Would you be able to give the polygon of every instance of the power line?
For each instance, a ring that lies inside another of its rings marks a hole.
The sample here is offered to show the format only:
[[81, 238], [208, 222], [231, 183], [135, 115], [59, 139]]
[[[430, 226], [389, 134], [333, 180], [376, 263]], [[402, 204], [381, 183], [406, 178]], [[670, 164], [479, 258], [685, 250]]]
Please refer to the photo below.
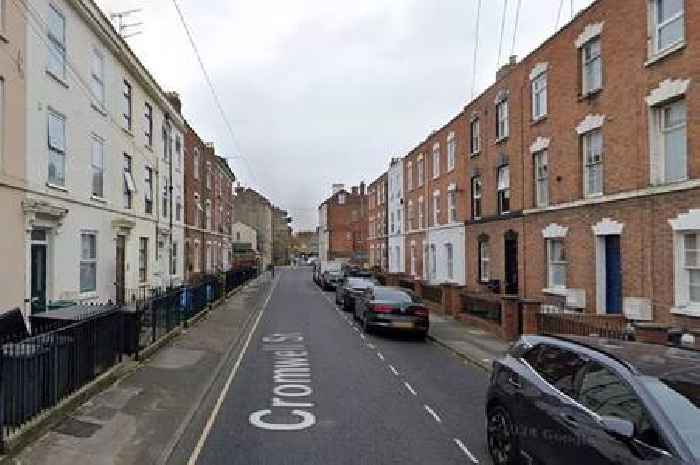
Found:
[[555, 32], [556, 32], [559, 26], [560, 19], [563, 8], [564, 2], [564, 0], [560, 0], [560, 4], [558, 10], [555, 26]]
[[518, 0], [518, 4], [517, 5], [515, 22], [513, 36], [511, 51], [511, 55], [515, 55], [515, 48], [518, 29], [521, 6], [522, 0]]
[[478, 0], [477, 9], [475, 35], [473, 61], [473, 72], [472, 81], [471, 98], [473, 100], [476, 86], [477, 68], [476, 64], [479, 45], [480, 16], [482, 0]]
[[498, 58], [497, 66], [500, 66], [501, 61], [502, 49], [504, 33], [506, 16], [507, 10], [508, 0], [504, 0], [504, 4], [501, 24], [500, 37], [499, 45]]
[[197, 47], [188, 25], [177, 1], [178, 0], [172, 0], [179, 17], [181, 23], [185, 31], [198, 62], [207, 84], [212, 94], [215, 103], [227, 128], [234, 147], [241, 159], [243, 159], [250, 175], [254, 182], [258, 184], [255, 176], [247, 158], [243, 155], [241, 151], [231, 124], [224, 110], [220, 99], [216, 91], [212, 81]]

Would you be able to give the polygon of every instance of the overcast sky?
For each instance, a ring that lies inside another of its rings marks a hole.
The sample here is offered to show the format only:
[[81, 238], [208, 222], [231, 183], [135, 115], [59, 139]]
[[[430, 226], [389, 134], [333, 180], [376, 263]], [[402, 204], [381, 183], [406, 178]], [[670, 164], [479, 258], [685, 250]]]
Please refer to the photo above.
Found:
[[[177, 90], [182, 95], [184, 115], [205, 141], [215, 142], [219, 156], [239, 157], [229, 162], [243, 184], [253, 187], [290, 212], [295, 230], [310, 229], [317, 225], [317, 205], [330, 194], [331, 183], [355, 184], [373, 180], [387, 168], [390, 156], [403, 156], [429, 133], [457, 114], [471, 98], [477, 0], [178, 0], [237, 137], [235, 143], [218, 113], [171, 0], [97, 0], [107, 14], [136, 7], [144, 9], [127, 20], [142, 23], [141, 33], [127, 41], [166, 90]], [[500, 63], [505, 62], [512, 49], [517, 0], [483, 0], [476, 82], [477, 94], [493, 82], [497, 66], [503, 1], [509, 1]], [[563, 4], [559, 27], [569, 21], [572, 12], [588, 6], [593, 0], [523, 0], [514, 53], [522, 57], [555, 32], [558, 9]]]

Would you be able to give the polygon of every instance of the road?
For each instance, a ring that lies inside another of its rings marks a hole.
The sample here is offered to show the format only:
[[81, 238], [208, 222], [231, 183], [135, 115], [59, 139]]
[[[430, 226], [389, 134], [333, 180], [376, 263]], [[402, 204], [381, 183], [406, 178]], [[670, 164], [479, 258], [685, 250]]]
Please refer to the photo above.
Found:
[[468, 365], [433, 343], [383, 335], [366, 336], [354, 325], [351, 317], [335, 307], [332, 293], [322, 293], [314, 283], [309, 268], [278, 269], [277, 281], [250, 337], [213, 396], [216, 400], [191, 427], [189, 444], [181, 448], [174, 462], [202, 465], [238, 464], [454, 464], [491, 463], [487, 457], [483, 409], [488, 377], [483, 370]]

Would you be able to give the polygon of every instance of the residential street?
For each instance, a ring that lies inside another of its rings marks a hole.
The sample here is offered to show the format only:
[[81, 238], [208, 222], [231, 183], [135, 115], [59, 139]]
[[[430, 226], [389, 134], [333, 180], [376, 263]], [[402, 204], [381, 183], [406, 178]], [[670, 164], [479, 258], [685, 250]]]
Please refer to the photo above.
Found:
[[[468, 366], [445, 350], [433, 344], [404, 337], [365, 335], [352, 325], [352, 318], [335, 307], [332, 293], [323, 294], [313, 282], [309, 268], [278, 270], [277, 282], [239, 365], [223, 375], [229, 380], [211, 394], [218, 399], [201, 412], [202, 418], [194, 420], [171, 458], [170, 463], [226, 464], [445, 464], [488, 463], [485, 441], [483, 406], [488, 377], [483, 370]], [[307, 358], [310, 374], [303, 368], [287, 371], [287, 380], [274, 379], [275, 366], [304, 366]], [[274, 397], [290, 406], [271, 406]]]

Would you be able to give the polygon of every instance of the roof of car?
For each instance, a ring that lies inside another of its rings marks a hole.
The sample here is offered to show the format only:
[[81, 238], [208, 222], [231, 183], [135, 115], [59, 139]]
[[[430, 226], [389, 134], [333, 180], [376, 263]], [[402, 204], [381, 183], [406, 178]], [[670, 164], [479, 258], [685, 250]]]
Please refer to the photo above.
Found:
[[530, 342], [546, 342], [553, 339], [559, 341], [570, 342], [604, 354], [628, 366], [640, 374], [654, 377], [663, 378], [673, 375], [688, 373], [695, 373], [693, 383], [700, 383], [700, 352], [683, 348], [636, 342], [616, 340], [600, 337], [568, 335], [564, 336], [534, 337]]

